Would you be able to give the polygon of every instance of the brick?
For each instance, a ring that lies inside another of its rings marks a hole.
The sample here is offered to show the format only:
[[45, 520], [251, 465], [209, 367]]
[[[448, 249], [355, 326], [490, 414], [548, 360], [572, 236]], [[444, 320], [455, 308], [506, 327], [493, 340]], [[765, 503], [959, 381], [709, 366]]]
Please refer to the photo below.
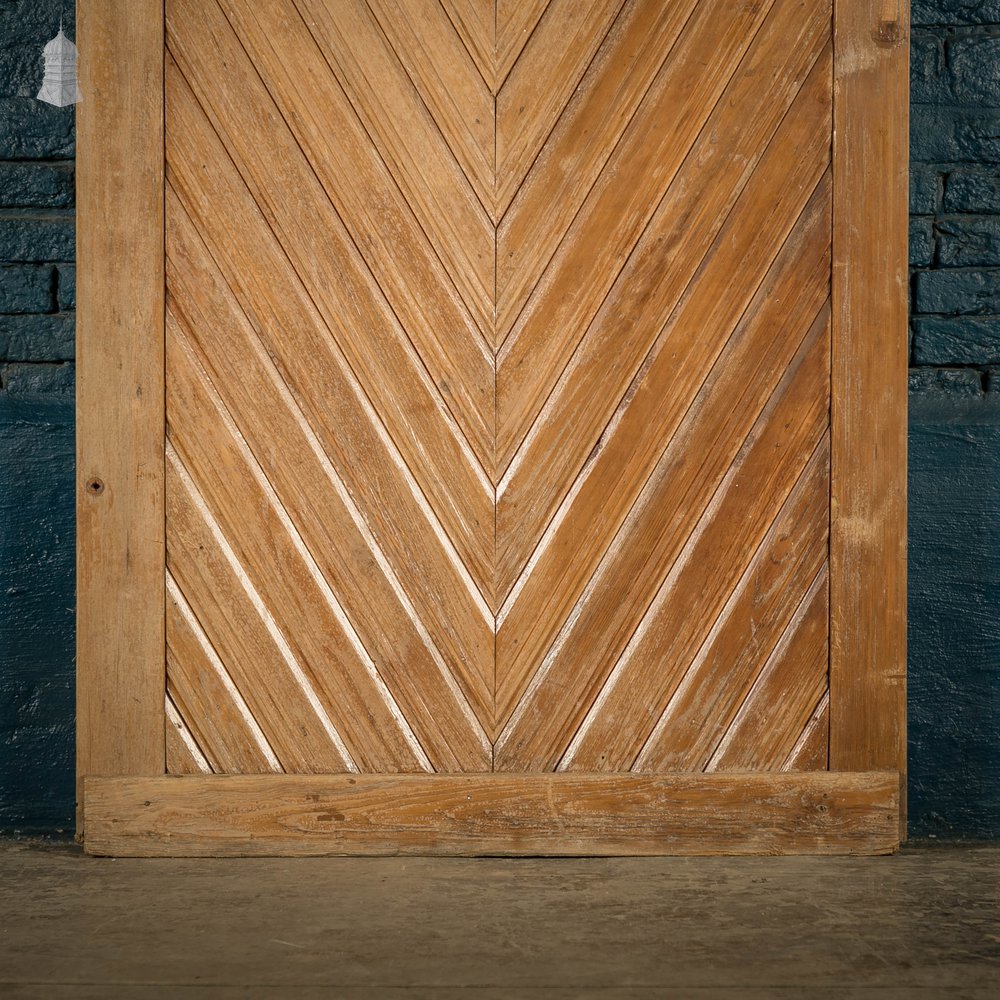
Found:
[[50, 311], [53, 305], [53, 292], [55, 285], [55, 268], [45, 265], [17, 265], [0, 265], [0, 314], [44, 313]]
[[911, 217], [909, 223], [909, 263], [911, 267], [927, 267], [933, 263], [935, 244], [933, 225], [933, 219], [929, 217]]
[[978, 25], [1000, 23], [1000, 0], [912, 0], [911, 9], [911, 22], [915, 27], [932, 25], [957, 26]]
[[911, 166], [909, 181], [909, 209], [912, 214], [933, 214], [939, 210], [939, 191], [941, 184], [941, 176], [936, 169], [922, 165], [916, 164]]
[[910, 155], [912, 160], [924, 163], [1000, 163], [1000, 110], [984, 111], [968, 108], [942, 108], [916, 106], [911, 109]]
[[30, 161], [26, 162], [10, 161], [0, 163], [0, 207], [7, 208], [20, 207], [62, 208], [74, 205], [74, 166], [72, 162], [58, 162], [54, 163]]
[[75, 218], [73, 214], [56, 212], [32, 214], [16, 212], [0, 212], [0, 261], [37, 262], [60, 261], [73, 261], [75, 257]]
[[63, 397], [70, 397], [74, 396], [75, 366], [70, 362], [42, 363], [32, 362], [0, 363], [0, 390], [8, 397], [24, 397], [41, 396], [47, 398], [54, 396]]
[[948, 73], [951, 93], [955, 101], [965, 104], [995, 107], [1000, 106], [1000, 37], [988, 36], [959, 37], [948, 43]]
[[919, 104], [951, 104], [951, 94], [949, 88], [951, 77], [945, 70], [944, 42], [942, 38], [934, 34], [920, 34], [914, 33], [911, 38], [910, 73], [911, 102]]
[[57, 285], [58, 305], [61, 310], [73, 310], [76, 306], [75, 292], [76, 288], [76, 265], [59, 265], [58, 270], [58, 280]]
[[985, 270], [943, 270], [920, 272], [915, 277], [914, 313], [954, 315], [1000, 314], [1000, 269]]
[[0, 316], [0, 361], [67, 361], [73, 359], [75, 342], [75, 313], [69, 312], [44, 315], [32, 315]]
[[1000, 364], [1000, 316], [964, 316], [960, 317], [914, 317], [913, 353], [914, 363], [918, 365], [972, 365], [976, 366]]
[[945, 212], [956, 213], [988, 213], [1000, 214], [1000, 170], [990, 170], [961, 168], [951, 172], [945, 180], [942, 206]]
[[918, 368], [909, 370], [908, 385], [911, 401], [914, 396], [939, 396], [955, 398], [982, 396], [984, 386], [982, 373], [975, 369], [963, 368]]
[[937, 219], [935, 226], [938, 239], [939, 261], [942, 266], [969, 267], [985, 267], [1000, 266], [1000, 216], [978, 216], [969, 215]]
[[75, 117], [73, 107], [58, 108], [30, 97], [0, 98], [0, 160], [69, 158], [73, 156], [75, 150], [74, 127]]

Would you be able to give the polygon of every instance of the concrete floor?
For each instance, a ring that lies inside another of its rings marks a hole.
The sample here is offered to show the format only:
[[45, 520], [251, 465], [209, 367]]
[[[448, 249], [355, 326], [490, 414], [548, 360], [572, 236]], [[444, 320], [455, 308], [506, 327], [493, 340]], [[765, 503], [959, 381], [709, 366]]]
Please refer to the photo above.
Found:
[[0, 843], [0, 997], [9, 998], [395, 998], [514, 1000], [572, 998], [710, 1000], [946, 998], [956, 1000], [1000, 997], [1000, 847], [910, 847], [896, 857], [868, 859], [440, 860], [409, 859], [187, 860], [88, 859], [70, 844]]

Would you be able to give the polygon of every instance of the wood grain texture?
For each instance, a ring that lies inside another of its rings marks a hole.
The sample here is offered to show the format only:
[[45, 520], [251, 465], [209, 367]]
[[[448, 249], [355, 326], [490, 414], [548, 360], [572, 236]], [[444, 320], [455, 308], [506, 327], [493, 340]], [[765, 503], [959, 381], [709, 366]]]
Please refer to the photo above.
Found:
[[908, 330], [907, 325], [907, 211], [909, 23], [906, 0], [838, 0], [835, 6], [836, 76], [834, 162], [835, 204], [834, 210], [831, 589], [830, 760], [832, 768], [890, 768], [905, 772], [906, 447]]
[[[497, 468], [505, 470], [634, 247], [656, 207], [739, 64], [771, 6], [771, 0], [751, 5], [699, 4], [661, 70], [548, 265], [536, 276], [531, 294], [497, 355]], [[531, 253], [530, 245], [517, 251]]]
[[148, 0], [123, 5], [112, 0], [79, 0], [77, 20], [81, 88], [85, 97], [77, 113], [78, 310], [77, 315], [77, 774], [161, 774], [164, 768], [164, 658], [163, 341], [164, 329], [163, 180], [163, 23], [160, 3]]
[[682, 0], [166, 0], [165, 9], [83, 0], [81, 42], [97, 37], [89, 87], [116, 97], [81, 106], [81, 148], [128, 169], [81, 177], [81, 427], [81, 542], [81, 777], [93, 777], [89, 850], [143, 853], [666, 853], [893, 850], [898, 834], [902, 733], [902, 547], [903, 181], [906, 23], [897, 0], [760, 0], [736, 4]]
[[[720, 284], [703, 271], [702, 279], [668, 324], [580, 480], [544, 552], [536, 557], [523, 590], [499, 629], [498, 710], [523, 699], [498, 747], [497, 762], [524, 737], [531, 743], [582, 717], [584, 694], [611, 666], [730, 465], [746, 433], [828, 294], [829, 181], [823, 180], [810, 198], [808, 192], [826, 156], [817, 149], [795, 161], [808, 171], [799, 190], [784, 169], [771, 177], [783, 206], [747, 193], [746, 208], [758, 222], [750, 226], [740, 210], [731, 216], [727, 235], [711, 262]], [[797, 402], [825, 424], [827, 388], [819, 376]], [[530, 593], [533, 598], [547, 592], [550, 601], [537, 616], [517, 612], [517, 605]], [[710, 532], [722, 546], [739, 531], [739, 524], [721, 519]], [[774, 265], [765, 231], [773, 232], [779, 245], [791, 226], [794, 233]], [[752, 376], [720, 354], [727, 343], [751, 365]], [[558, 759], [554, 741], [531, 769], [547, 769]], [[733, 399], [745, 389], [757, 400], [745, 409], [733, 407]], [[778, 302], [793, 306], [791, 327], [783, 327]], [[698, 399], [703, 375], [711, 367], [712, 377], [706, 401]], [[778, 350], [782, 360], [760, 363], [771, 350]], [[797, 442], [807, 456], [817, 438]], [[562, 707], [553, 715], [554, 704], [541, 707], [550, 695]], [[621, 528], [627, 516], [634, 524], [627, 532]], [[727, 382], [733, 391], [718, 395]]]
[[[824, 564], [756, 678], [741, 707], [706, 765], [706, 770], [733, 770], [750, 771], [779, 769], [795, 752], [799, 742], [811, 727], [821, 728], [813, 718], [816, 707], [828, 691], [829, 599], [828, 566]], [[822, 758], [813, 765], [817, 770], [826, 768], [825, 746]]]
[[[780, 17], [764, 26], [751, 50], [657, 208], [646, 229], [553, 388], [497, 489], [497, 591], [504, 600], [566, 496], [602, 447], [620, 407], [684, 296], [717, 279], [721, 268], [707, 265], [718, 249], [714, 244], [739, 199], [741, 216], [750, 203], [787, 177], [794, 186], [813, 162], [828, 163], [828, 136], [817, 120], [829, 121], [831, 66], [829, 49], [820, 53], [829, 37], [819, 3], [802, 25], [791, 49]], [[677, 377], [678, 389], [704, 362], [685, 359], [686, 372]], [[805, 135], [811, 137], [808, 161], [801, 146]], [[768, 89], [758, 83], [765, 72], [772, 78]], [[728, 275], [719, 282], [720, 300], [729, 282]], [[503, 387], [503, 365], [498, 372], [498, 395]], [[785, 156], [800, 156], [791, 169]], [[727, 233], [738, 232], [740, 227], [727, 225]]]
[[549, 0], [544, 14], [497, 96], [496, 105], [496, 197], [498, 214], [502, 216], [580, 80], [622, 6], [623, 0]]
[[[485, 336], [491, 334], [495, 242], [491, 214], [479, 199], [364, 0], [294, 0], [299, 10], [379, 151], [421, 223]], [[254, 9], [273, 7], [282, 29], [276, 39], [297, 73], [299, 48], [286, 37], [292, 26], [284, 26], [287, 0], [270, 0], [263, 5], [253, 4]], [[397, 9], [394, 16], [405, 21], [406, 9]], [[231, 5], [246, 10], [243, 0]], [[308, 89], [304, 95], [307, 104], [311, 99]]]
[[[178, 75], [190, 85], [192, 98], [182, 105], [192, 118], [207, 117], [219, 137], [207, 136], [204, 125], [198, 126], [206, 144], [212, 143], [211, 171], [197, 149], [188, 169], [206, 175], [217, 169], [230, 176], [235, 165], [240, 179], [234, 185], [245, 185], [321, 314], [328, 333], [334, 338], [457, 550], [482, 590], [491, 582], [492, 542], [487, 530], [492, 521], [492, 486], [446, 403], [443, 387], [435, 383], [298, 143], [217, 4], [169, 0], [166, 38], [178, 71], [168, 62], [168, 95], [182, 88], [169, 78]], [[217, 88], [218, 67], [226, 63], [232, 86]], [[179, 136], [188, 123], [178, 117], [172, 131]], [[204, 215], [215, 216], [214, 207], [203, 203]], [[224, 151], [215, 152], [221, 139]]]
[[852, 854], [886, 854], [898, 848], [898, 774], [816, 772], [808, 774], [654, 775], [237, 776], [89, 779], [87, 787], [88, 851], [93, 854], [139, 856], [400, 855], [483, 855]]

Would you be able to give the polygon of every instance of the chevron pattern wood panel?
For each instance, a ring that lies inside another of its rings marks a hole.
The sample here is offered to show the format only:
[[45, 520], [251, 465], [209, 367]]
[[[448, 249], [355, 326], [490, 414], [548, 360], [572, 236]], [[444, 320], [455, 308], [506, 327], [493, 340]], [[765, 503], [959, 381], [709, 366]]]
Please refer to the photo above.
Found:
[[167, 0], [167, 760], [170, 773], [825, 770], [828, 762], [832, 53], [830, 0]]

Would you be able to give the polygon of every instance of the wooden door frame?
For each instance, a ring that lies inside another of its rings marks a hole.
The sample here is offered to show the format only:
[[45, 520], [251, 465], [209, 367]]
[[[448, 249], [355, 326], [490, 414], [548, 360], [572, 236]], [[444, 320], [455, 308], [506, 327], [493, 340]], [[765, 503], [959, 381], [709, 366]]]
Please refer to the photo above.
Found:
[[905, 623], [908, 73], [909, 29], [907, 0], [833, 0], [835, 41], [830, 653], [830, 772], [670, 775], [165, 776], [164, 272], [164, 0], [76, 0], [82, 103], [78, 108], [77, 561], [77, 762], [78, 834], [93, 854], [491, 853], [495, 854], [886, 853], [905, 835]]

